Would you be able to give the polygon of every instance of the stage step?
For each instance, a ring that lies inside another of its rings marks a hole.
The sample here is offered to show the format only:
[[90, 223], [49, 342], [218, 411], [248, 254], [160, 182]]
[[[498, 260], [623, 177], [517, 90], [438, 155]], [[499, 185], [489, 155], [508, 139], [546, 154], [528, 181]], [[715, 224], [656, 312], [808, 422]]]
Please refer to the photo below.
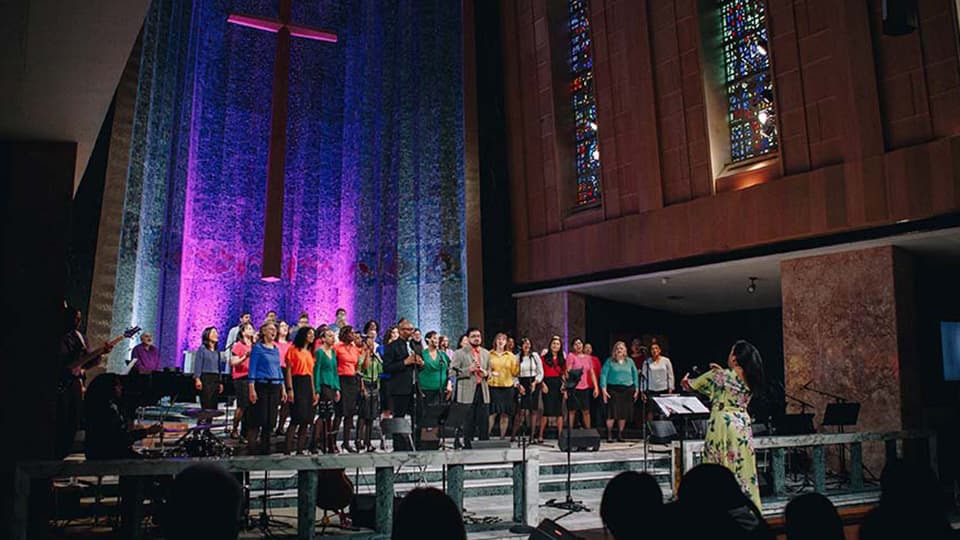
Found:
[[[645, 461], [642, 456], [629, 456], [629, 451], [619, 450], [605, 456], [605, 452], [573, 454], [571, 468], [571, 490], [602, 489], [611, 478], [626, 470], [642, 471], [646, 462], [647, 471], [657, 478], [665, 492], [670, 492], [670, 461], [666, 455], [653, 454]], [[297, 474], [292, 471], [272, 471], [267, 482], [263, 472], [252, 472], [249, 481], [252, 508], [261, 508], [265, 484], [268, 488], [268, 508], [295, 508], [297, 504]], [[512, 478], [512, 464], [491, 464], [466, 467], [464, 475], [464, 499], [480, 497], [511, 495], [513, 491]], [[541, 458], [552, 462], [540, 464], [540, 491], [546, 500], [565, 490], [567, 473], [565, 455], [554, 449], [546, 449]], [[422, 471], [410, 469], [400, 471], [395, 480], [395, 492], [402, 494], [418, 486], [427, 485], [442, 488], [443, 472], [439, 467], [430, 467]], [[370, 469], [347, 471], [347, 476], [358, 485], [358, 493], [375, 493], [375, 471]], [[115, 497], [117, 493], [117, 477], [108, 476], [103, 478], [100, 488], [100, 496], [104, 498]], [[84, 482], [81, 492], [83, 505], [92, 504], [97, 490], [95, 479], [91, 482]]]

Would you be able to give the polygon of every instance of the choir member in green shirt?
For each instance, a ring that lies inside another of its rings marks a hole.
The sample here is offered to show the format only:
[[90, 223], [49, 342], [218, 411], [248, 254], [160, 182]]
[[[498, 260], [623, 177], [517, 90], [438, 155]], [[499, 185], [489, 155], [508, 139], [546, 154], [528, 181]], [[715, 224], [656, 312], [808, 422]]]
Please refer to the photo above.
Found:
[[618, 341], [614, 344], [612, 357], [605, 362], [601, 371], [599, 385], [601, 389], [604, 401], [608, 405], [607, 432], [607, 441], [612, 442], [613, 425], [615, 420], [618, 428], [617, 441], [624, 442], [623, 433], [626, 422], [632, 419], [634, 404], [639, 394], [638, 372], [635, 364], [627, 355], [627, 349], [624, 341]]
[[[358, 424], [356, 448], [361, 451], [365, 448], [369, 452], [375, 451], [371, 442], [373, 423], [380, 413], [380, 381], [383, 370], [383, 364], [382, 359], [377, 351], [378, 346], [375, 340], [376, 336], [376, 329], [371, 329], [363, 339], [361, 363], [358, 367], [358, 373], [361, 378], [361, 397], [358, 409]], [[383, 439], [381, 434], [381, 448], [383, 448]]]
[[421, 353], [423, 364], [419, 369], [418, 380], [423, 399], [424, 406], [439, 404], [442, 400], [443, 391], [450, 391], [447, 375], [450, 361], [445, 352], [439, 349], [439, 334], [433, 330], [425, 335], [427, 347]]
[[318, 339], [321, 343], [315, 352], [314, 381], [316, 393], [319, 395], [318, 412], [314, 428], [314, 436], [311, 446], [315, 453], [318, 448], [318, 444], [322, 446], [324, 453], [339, 453], [335, 441], [336, 434], [333, 430], [334, 403], [340, 400], [340, 381], [337, 370], [337, 360], [334, 346], [336, 339], [335, 332], [326, 328]]

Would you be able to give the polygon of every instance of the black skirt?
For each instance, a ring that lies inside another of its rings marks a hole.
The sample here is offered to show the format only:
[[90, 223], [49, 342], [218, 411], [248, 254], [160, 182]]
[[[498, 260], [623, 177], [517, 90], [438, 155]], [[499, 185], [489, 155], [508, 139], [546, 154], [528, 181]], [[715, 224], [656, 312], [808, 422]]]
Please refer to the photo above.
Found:
[[317, 415], [321, 418], [326, 420], [333, 418], [335, 409], [336, 389], [328, 385], [321, 385], [321, 389], [319, 395], [319, 400], [317, 408]]
[[312, 422], [314, 418], [313, 393], [312, 378], [308, 375], [294, 375], [292, 378], [292, 385], [294, 396], [294, 400], [290, 412], [291, 422], [294, 424], [308, 424]]
[[427, 407], [440, 405], [442, 403], [445, 392], [441, 390], [426, 390], [422, 392], [422, 396], [421, 403], [424, 409]]
[[249, 427], [258, 427], [271, 430], [276, 426], [281, 396], [282, 385], [273, 383], [264, 383], [256, 382], [255, 387], [258, 401], [249, 408], [246, 417]]
[[617, 385], [608, 385], [607, 390], [610, 396], [607, 406], [608, 414], [608, 418], [616, 420], [622, 420], [631, 421], [633, 418], [634, 404], [633, 395], [635, 390], [635, 386]]
[[365, 396], [361, 396], [358, 407], [358, 418], [365, 420], [372, 420], [378, 418], [380, 411], [380, 394], [376, 381], [362, 381], [365, 391]]
[[359, 389], [358, 378], [355, 376], [339, 376], [341, 398], [337, 405], [337, 410], [343, 417], [351, 417], [357, 413], [357, 402], [359, 394]]
[[520, 385], [524, 388], [525, 393], [520, 399], [520, 410], [537, 411], [539, 404], [539, 392], [534, 394], [533, 386], [536, 377], [520, 377], [519, 380]]
[[491, 386], [489, 389], [490, 393], [490, 405], [489, 414], [505, 414], [512, 415], [514, 411], [514, 399], [515, 389], [512, 387], [495, 387]]
[[561, 391], [562, 379], [559, 377], [547, 377], [543, 382], [549, 392], [545, 394], [541, 393], [543, 405], [543, 417], [558, 417], [562, 415], [562, 398]]
[[592, 394], [592, 389], [588, 388], [583, 390], [575, 389], [572, 392], [568, 390], [568, 411], [590, 411], [590, 406]]

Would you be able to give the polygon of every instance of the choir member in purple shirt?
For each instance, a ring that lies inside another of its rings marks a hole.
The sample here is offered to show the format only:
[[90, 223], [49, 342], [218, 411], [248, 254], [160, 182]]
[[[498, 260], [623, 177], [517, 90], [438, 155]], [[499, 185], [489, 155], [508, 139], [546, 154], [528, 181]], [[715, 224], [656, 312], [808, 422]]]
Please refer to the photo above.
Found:
[[158, 348], [153, 345], [153, 335], [149, 332], [145, 332], [141, 334], [141, 343], [134, 347], [131, 353], [130, 361], [136, 360], [137, 362], [130, 371], [133, 374], [137, 373], [144, 374], [162, 370], [161, 361]]

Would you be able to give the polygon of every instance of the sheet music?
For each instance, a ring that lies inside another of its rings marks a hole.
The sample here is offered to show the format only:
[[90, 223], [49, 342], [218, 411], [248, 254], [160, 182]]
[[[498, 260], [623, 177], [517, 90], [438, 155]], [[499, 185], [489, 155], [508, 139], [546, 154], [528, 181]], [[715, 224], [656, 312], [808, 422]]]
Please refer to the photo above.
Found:
[[674, 396], [658, 396], [652, 398], [665, 415], [668, 417], [674, 414], [708, 414], [710, 411], [699, 399], [693, 396], [684, 396], [676, 395]]
[[137, 362], [138, 358], [134, 357], [119, 373], [121, 376], [125, 376], [129, 374], [133, 367]]

